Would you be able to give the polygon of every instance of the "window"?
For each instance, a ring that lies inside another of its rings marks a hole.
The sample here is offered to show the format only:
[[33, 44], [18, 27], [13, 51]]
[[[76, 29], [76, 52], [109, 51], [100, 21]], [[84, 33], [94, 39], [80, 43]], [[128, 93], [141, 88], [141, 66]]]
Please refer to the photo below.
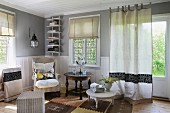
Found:
[[70, 65], [75, 65], [78, 58], [84, 58], [86, 62], [86, 66], [89, 66], [96, 67], [100, 66], [100, 45], [99, 28], [99, 15], [93, 15], [95, 16], [81, 17], [75, 18], [71, 18], [70, 21], [69, 43], [69, 49]]
[[8, 11], [0, 9], [0, 68], [4, 68], [4, 65], [6, 68], [6, 66], [10, 67], [8, 66], [13, 66], [15, 65], [14, 61], [15, 62], [14, 58], [15, 56], [15, 40], [14, 35], [15, 37], [14, 30], [14, 15], [13, 13], [9, 13]]
[[166, 48], [166, 42], [165, 44], [166, 39], [167, 23], [167, 21], [165, 19], [161, 18], [157, 18], [155, 19], [154, 17], [152, 24], [152, 30], [153, 46], [153, 69], [152, 67], [153, 71], [153, 76], [156, 77], [165, 77], [165, 70], [166, 64], [165, 65], [166, 52], [165, 54]]

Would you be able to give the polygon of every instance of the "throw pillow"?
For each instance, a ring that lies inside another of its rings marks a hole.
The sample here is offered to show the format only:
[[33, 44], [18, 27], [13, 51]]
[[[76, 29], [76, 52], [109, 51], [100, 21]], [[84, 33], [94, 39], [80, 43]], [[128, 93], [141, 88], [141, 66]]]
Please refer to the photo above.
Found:
[[44, 64], [42, 63], [34, 63], [34, 70], [35, 68], [37, 72], [39, 70], [44, 71]]
[[43, 74], [42, 74], [39, 72], [35, 73], [37, 74], [37, 79], [39, 80], [44, 78]]
[[49, 62], [51, 63], [34, 63], [34, 69], [39, 70], [43, 70], [45, 72], [43, 73], [49, 72], [54, 73], [54, 62]]
[[49, 72], [54, 73], [54, 62], [49, 62], [51, 63], [45, 63], [44, 66], [44, 70], [45, 72]]
[[45, 73], [44, 76], [48, 79], [55, 79], [54, 74], [52, 73]]

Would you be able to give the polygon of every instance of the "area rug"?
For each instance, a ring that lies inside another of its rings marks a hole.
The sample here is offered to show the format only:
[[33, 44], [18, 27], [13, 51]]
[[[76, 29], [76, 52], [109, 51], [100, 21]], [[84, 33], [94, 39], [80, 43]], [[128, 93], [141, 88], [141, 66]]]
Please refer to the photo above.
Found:
[[84, 102], [78, 107], [83, 108], [90, 110], [97, 111], [101, 113], [106, 113], [111, 104], [111, 102], [107, 101], [99, 100], [98, 104], [98, 108], [96, 108], [96, 106], [94, 105], [96, 105], [95, 101], [91, 99], [90, 101], [87, 100]]
[[45, 107], [45, 113], [71, 113], [75, 108], [76, 110], [76, 107], [63, 104], [60, 103], [50, 102], [46, 104]]
[[81, 105], [83, 102], [87, 100], [87, 98], [83, 97], [83, 100], [80, 100], [79, 96], [69, 96], [67, 97], [63, 96], [65, 97], [55, 98], [50, 101], [52, 102], [59, 103], [63, 104], [77, 107]]
[[125, 100], [121, 99], [117, 99], [114, 101], [114, 105], [111, 105], [108, 110], [107, 113], [132, 113], [132, 104], [131, 104]]
[[98, 109], [95, 108], [95, 101], [93, 100], [88, 101], [87, 98], [83, 98], [83, 100], [79, 100], [79, 97], [77, 96], [67, 96], [69, 97], [65, 97], [55, 98], [51, 100], [50, 101], [50, 102], [46, 104], [46, 113], [132, 113], [132, 105], [126, 101], [121, 99], [118, 99], [114, 101], [114, 105], [111, 104], [110, 101], [108, 101], [100, 100], [98, 104]]

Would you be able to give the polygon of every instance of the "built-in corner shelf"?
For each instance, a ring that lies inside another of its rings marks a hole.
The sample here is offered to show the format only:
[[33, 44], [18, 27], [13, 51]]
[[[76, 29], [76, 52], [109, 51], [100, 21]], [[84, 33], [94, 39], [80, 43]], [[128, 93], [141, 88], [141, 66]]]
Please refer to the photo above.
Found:
[[47, 23], [46, 27], [47, 31], [46, 30], [47, 35], [46, 42], [47, 40], [47, 44], [46, 48], [47, 46], [47, 52], [45, 52], [53, 56], [56, 55], [60, 56], [61, 54], [61, 47], [62, 31], [62, 16], [54, 16], [50, 18], [48, 18], [46, 19], [46, 23]]

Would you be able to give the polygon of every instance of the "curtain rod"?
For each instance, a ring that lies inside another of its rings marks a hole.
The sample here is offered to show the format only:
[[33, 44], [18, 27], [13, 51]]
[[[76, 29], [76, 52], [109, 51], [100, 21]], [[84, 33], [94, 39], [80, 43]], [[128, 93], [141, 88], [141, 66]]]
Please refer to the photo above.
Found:
[[143, 9], [147, 9], [151, 7], [151, 1], [149, 4], [145, 5], [144, 6], [142, 2], [140, 5], [136, 4], [133, 6], [127, 5], [121, 6], [121, 9], [120, 7], [119, 5], [116, 9], [111, 9], [112, 12], [127, 11], [127, 10], [132, 11], [135, 9], [133, 8], [135, 8], [139, 10]]
[[10, 11], [0, 8], [0, 12], [5, 13], [12, 15], [15, 15], [15, 12]]

